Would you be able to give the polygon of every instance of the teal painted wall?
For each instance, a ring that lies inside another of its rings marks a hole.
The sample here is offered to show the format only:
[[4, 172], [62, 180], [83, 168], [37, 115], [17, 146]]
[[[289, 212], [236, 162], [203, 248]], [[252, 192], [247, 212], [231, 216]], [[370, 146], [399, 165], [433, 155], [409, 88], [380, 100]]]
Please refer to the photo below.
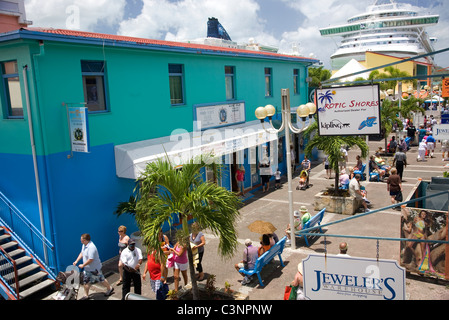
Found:
[[[1, 44], [0, 61], [18, 60], [21, 85], [24, 81], [21, 70], [24, 65], [29, 65], [28, 75], [30, 98], [38, 158], [45, 219], [49, 238], [55, 243], [59, 263], [58, 268], [63, 269], [75, 259], [81, 246], [79, 240], [80, 235], [86, 232], [91, 234], [103, 260], [111, 258], [117, 254], [116, 239], [118, 226], [125, 223], [131, 232], [137, 230], [131, 216], [117, 218], [112, 214], [118, 202], [127, 200], [133, 189], [134, 184], [132, 180], [117, 178], [115, 171], [114, 146], [127, 143], [170, 135], [173, 130], [180, 128], [193, 131], [193, 105], [225, 102], [225, 80], [224, 67], [228, 65], [236, 67], [236, 99], [245, 101], [247, 121], [255, 120], [254, 112], [257, 107], [272, 104], [281, 112], [281, 88], [290, 88], [291, 107], [307, 103], [306, 67], [300, 63], [282, 61], [212, 55], [165, 52], [113, 47], [75, 44], [46, 41], [40, 47], [37, 41], [26, 40], [7, 45]], [[38, 226], [39, 216], [26, 111], [24, 120], [10, 120], [0, 119], [0, 178], [0, 189]], [[81, 60], [106, 60], [105, 78], [110, 112], [89, 114], [91, 153], [85, 154], [76, 153], [69, 159], [70, 149], [66, 109], [62, 103], [75, 103], [84, 101], [81, 67]], [[186, 106], [170, 106], [168, 67], [169, 63], [184, 64]], [[273, 69], [273, 97], [265, 97], [265, 85], [264, 70], [267, 66]], [[293, 95], [293, 69], [300, 69], [300, 95]], [[23, 99], [25, 104], [24, 90], [22, 85]]]
[[[180, 128], [192, 131], [193, 105], [225, 101], [225, 85], [224, 66], [230, 65], [235, 67], [237, 100], [245, 100], [247, 121], [255, 120], [254, 111], [258, 106], [272, 104], [280, 108], [280, 93], [282, 88], [289, 88], [293, 93], [293, 69], [298, 67], [303, 81], [307, 71], [299, 64], [271, 61], [226, 57], [156, 52], [141, 50], [55, 43], [46, 41], [44, 45], [44, 53], [34, 59], [33, 72], [30, 76], [30, 88], [38, 91], [39, 95], [32, 94], [32, 104], [34, 108], [39, 104], [39, 110], [32, 109], [39, 117], [36, 123], [40, 123], [41, 139], [37, 138], [38, 154], [49, 154], [68, 151], [70, 147], [67, 127], [66, 110], [62, 103], [75, 103], [84, 101], [80, 60], [106, 60], [106, 83], [110, 112], [89, 115], [90, 133], [90, 141], [92, 146], [111, 143], [120, 144], [170, 135], [173, 129]], [[8, 125], [1, 127], [2, 142], [0, 151], [27, 154], [30, 150], [27, 146], [27, 125], [25, 121], [2, 120]], [[186, 106], [171, 106], [169, 98], [168, 63], [183, 63], [185, 72], [185, 88]], [[271, 67], [273, 71], [273, 97], [265, 98], [264, 93], [264, 67]], [[306, 102], [305, 82], [301, 81], [301, 95], [291, 95], [292, 107]], [[30, 64], [32, 59], [24, 46], [18, 59], [20, 64]], [[15, 143], [6, 138], [10, 132], [15, 134], [19, 131], [22, 136], [20, 143]], [[1, 52], [0, 61], [17, 56], [11, 52]], [[30, 46], [32, 52], [38, 53], [39, 49], [36, 44]], [[18, 131], [17, 121], [21, 127]]]

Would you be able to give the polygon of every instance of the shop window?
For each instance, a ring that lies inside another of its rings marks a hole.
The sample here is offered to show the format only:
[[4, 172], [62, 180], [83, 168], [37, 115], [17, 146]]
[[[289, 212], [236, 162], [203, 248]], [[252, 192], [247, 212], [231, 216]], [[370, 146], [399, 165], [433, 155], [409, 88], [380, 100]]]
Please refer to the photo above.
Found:
[[89, 112], [103, 112], [108, 111], [106, 98], [105, 81], [105, 61], [81, 61], [82, 77], [83, 81], [84, 99]]
[[267, 97], [271, 97], [273, 96], [272, 91], [272, 68], [265, 68], [265, 96]]
[[11, 119], [18, 118], [20, 119], [24, 117], [22, 99], [20, 83], [18, 72], [17, 61], [10, 61], [1, 63], [2, 87], [3, 94], [2, 95], [2, 104], [4, 107], [4, 118]]
[[169, 64], [169, 77], [170, 95], [170, 99], [171, 105], [181, 105], [185, 104], [184, 89], [184, 70], [183, 65], [179, 64]]
[[293, 69], [293, 88], [294, 94], [299, 94], [299, 69]]
[[226, 100], [234, 100], [236, 99], [235, 90], [235, 67], [231, 66], [225, 66], [225, 76], [226, 96]]

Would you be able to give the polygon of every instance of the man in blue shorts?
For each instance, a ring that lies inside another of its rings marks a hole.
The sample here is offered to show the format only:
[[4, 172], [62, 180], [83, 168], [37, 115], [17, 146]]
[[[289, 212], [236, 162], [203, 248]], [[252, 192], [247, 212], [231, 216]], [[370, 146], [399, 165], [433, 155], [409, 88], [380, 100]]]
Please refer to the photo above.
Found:
[[96, 247], [92, 241], [90, 235], [86, 233], [81, 236], [82, 249], [78, 257], [73, 264], [75, 267], [82, 258], [84, 262], [78, 266], [80, 269], [84, 269], [84, 282], [83, 280], [85, 295], [80, 299], [83, 300], [89, 299], [89, 290], [91, 285], [97, 282], [101, 282], [107, 289], [105, 296], [109, 296], [113, 294], [114, 290], [105, 278], [101, 271], [102, 265], [101, 261], [99, 257], [98, 251]]

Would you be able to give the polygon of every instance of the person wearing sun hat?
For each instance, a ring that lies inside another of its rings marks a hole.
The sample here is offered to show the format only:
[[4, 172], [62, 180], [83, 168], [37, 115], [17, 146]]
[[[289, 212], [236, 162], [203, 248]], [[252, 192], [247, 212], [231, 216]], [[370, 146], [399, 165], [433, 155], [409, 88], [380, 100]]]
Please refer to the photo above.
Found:
[[309, 221], [311, 217], [310, 213], [308, 211], [307, 207], [303, 206], [300, 207], [301, 221], [301, 230], [305, 223]]
[[303, 265], [301, 261], [298, 265], [298, 270], [293, 281], [292, 280], [291, 285], [297, 288], [297, 296], [296, 300], [307, 300], [307, 299], [304, 294], [303, 289], [303, 276], [304, 272], [303, 269]]

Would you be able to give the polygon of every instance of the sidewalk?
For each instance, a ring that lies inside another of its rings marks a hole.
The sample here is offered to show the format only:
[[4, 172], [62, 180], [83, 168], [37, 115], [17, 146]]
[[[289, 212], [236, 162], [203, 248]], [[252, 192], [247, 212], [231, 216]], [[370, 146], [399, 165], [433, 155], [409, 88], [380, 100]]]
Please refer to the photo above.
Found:
[[[370, 240], [321, 237], [312, 241], [310, 247], [306, 247], [303, 241], [297, 240], [297, 249], [285, 248], [282, 256], [286, 267], [281, 267], [278, 260], [263, 268], [262, 275], [265, 286], [261, 287], [256, 278], [248, 285], [241, 285], [242, 276], [234, 269], [234, 264], [241, 261], [245, 238], [250, 238], [255, 244], [259, 243], [259, 235], [251, 232], [247, 227], [250, 223], [256, 220], [270, 221], [277, 229], [276, 233], [280, 238], [284, 236], [284, 230], [289, 222], [287, 181], [284, 176], [282, 188], [274, 191], [274, 182], [272, 182], [270, 192], [262, 193], [261, 189], [250, 192], [255, 196], [247, 200], [240, 211], [241, 215], [237, 223], [239, 245], [232, 259], [224, 260], [217, 255], [218, 238], [205, 229], [206, 244], [203, 265], [206, 278], [211, 274], [216, 275], [216, 287], [223, 287], [226, 280], [232, 285], [231, 289], [247, 294], [250, 300], [282, 300], [285, 286], [290, 284], [296, 273], [298, 264], [311, 253], [324, 253], [337, 254], [340, 241], [346, 241], [349, 245], [348, 255], [375, 258], [377, 254], [376, 241]], [[378, 236], [383, 237], [398, 237], [400, 228], [400, 212], [392, 209], [326, 227], [324, 231], [329, 234]], [[435, 157], [424, 162], [416, 162], [417, 146], [407, 152], [408, 165], [404, 172], [403, 193], [405, 198], [418, 181], [418, 176], [427, 182], [433, 176], [442, 176], [444, 163], [441, 159], [441, 144], [437, 143]], [[408, 300], [449, 300], [449, 292], [444, 281], [429, 280], [413, 275], [406, 275], [406, 294]], [[333, 184], [333, 179], [328, 180], [322, 162], [312, 164], [310, 183], [314, 185], [305, 191], [295, 190], [298, 171], [294, 174], [293, 198], [295, 211], [302, 205], [306, 205], [312, 215], [316, 213], [313, 209], [314, 195]], [[117, 267], [118, 257], [105, 262], [103, 272], [116, 291], [109, 299], [103, 296], [104, 288], [100, 285], [92, 287], [93, 300], [121, 299], [121, 286], [114, 286], [118, 279]], [[391, 205], [385, 182], [361, 182], [366, 187], [372, 210]], [[399, 260], [399, 241], [380, 241], [379, 258]], [[155, 300], [155, 295], [151, 290], [149, 281], [143, 281], [142, 295]], [[322, 224], [348, 217], [338, 214], [326, 213]], [[380, 147], [384, 148], [384, 141], [369, 141], [370, 155]], [[354, 166], [359, 149], [350, 149], [348, 167]], [[171, 290], [173, 288], [173, 274], [170, 270], [168, 282]], [[78, 298], [84, 294], [81, 288]]]

